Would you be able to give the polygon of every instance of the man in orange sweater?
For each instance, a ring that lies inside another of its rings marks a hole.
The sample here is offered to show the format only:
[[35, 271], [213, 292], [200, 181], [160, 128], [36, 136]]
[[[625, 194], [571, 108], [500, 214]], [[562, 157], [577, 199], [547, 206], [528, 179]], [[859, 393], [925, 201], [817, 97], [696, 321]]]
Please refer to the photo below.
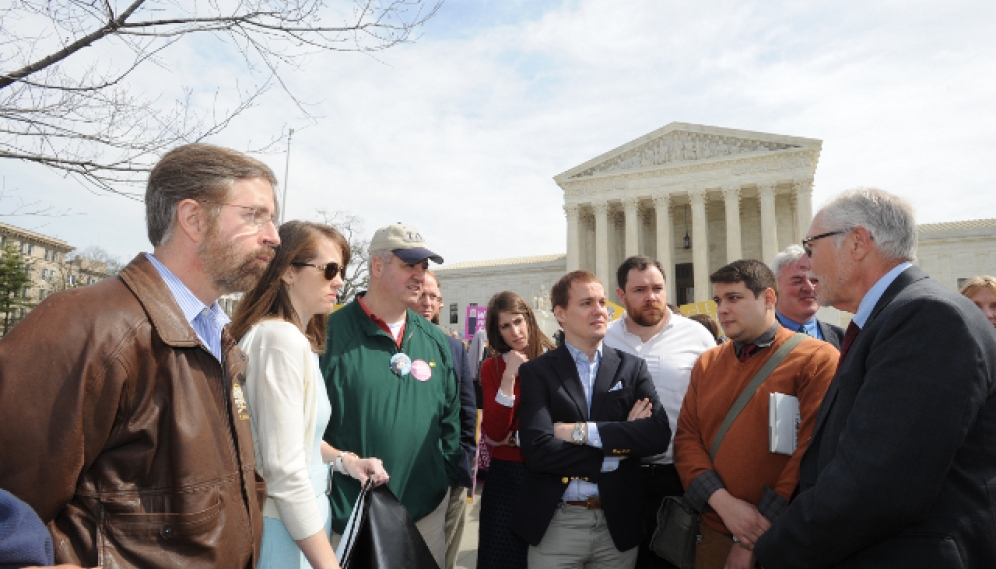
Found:
[[[836, 370], [839, 353], [832, 345], [808, 337], [800, 342], [764, 382], [731, 425], [714, 460], [710, 459], [710, 448], [724, 420], [737, 398], [765, 363], [794, 333], [780, 326], [776, 319], [777, 278], [764, 263], [754, 260], [739, 260], [716, 271], [710, 278], [721, 325], [731, 341], [705, 352], [693, 367], [690, 384], [679, 415], [677, 432], [674, 442], [676, 467], [686, 490], [685, 499], [702, 513], [701, 539], [696, 548], [696, 569], [754, 567], [753, 544], [786, 507], [798, 481], [799, 463], [809, 441], [820, 403]], [[769, 453], [769, 397], [774, 392], [798, 397], [801, 417], [795, 451], [790, 455]]]

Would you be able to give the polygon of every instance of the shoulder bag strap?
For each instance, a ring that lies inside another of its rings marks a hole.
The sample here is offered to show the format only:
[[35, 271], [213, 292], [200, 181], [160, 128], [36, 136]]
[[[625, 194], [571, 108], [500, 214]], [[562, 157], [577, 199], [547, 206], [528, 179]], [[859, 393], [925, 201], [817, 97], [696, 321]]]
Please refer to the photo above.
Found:
[[710, 459], [714, 460], [723, 439], [734, 421], [756, 392], [761, 385], [792, 350], [804, 339], [809, 336], [797, 332], [782, 345], [771, 357], [757, 373], [748, 385], [743, 390], [727, 414], [713, 442], [710, 452]]

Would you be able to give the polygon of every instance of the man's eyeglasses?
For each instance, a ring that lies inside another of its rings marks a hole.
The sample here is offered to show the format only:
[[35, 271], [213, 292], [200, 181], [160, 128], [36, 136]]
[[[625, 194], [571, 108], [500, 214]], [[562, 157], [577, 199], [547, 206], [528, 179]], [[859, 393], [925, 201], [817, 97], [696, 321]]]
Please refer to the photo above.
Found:
[[840, 230], [833, 231], [806, 238], [802, 240], [802, 245], [804, 250], [808, 257], [812, 258], [812, 250], [809, 245], [811, 243], [820, 239], [832, 236], [846, 233], [852, 230], [854, 228], [849, 228]]
[[206, 202], [215, 205], [241, 208], [249, 211], [251, 215], [251, 222], [259, 231], [268, 224], [273, 223], [276, 228], [276, 222], [273, 214], [264, 208], [227, 203], [213, 202]]
[[325, 279], [331, 281], [338, 275], [345, 279], [346, 266], [341, 267], [336, 263], [330, 263], [323, 265], [319, 265], [311, 263], [299, 262], [292, 262], [291, 265], [296, 266], [304, 266], [313, 267], [323, 271]]
[[435, 303], [441, 303], [443, 299], [441, 296], [433, 295], [427, 295], [425, 296], [430, 302]]

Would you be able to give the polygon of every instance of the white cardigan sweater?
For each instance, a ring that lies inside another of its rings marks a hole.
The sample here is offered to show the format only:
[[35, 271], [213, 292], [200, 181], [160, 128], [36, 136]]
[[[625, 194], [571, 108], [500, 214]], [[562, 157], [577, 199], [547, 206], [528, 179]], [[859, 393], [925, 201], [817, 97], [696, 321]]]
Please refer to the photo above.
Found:
[[281, 519], [292, 539], [304, 539], [325, 529], [309, 474], [311, 452], [316, 426], [316, 399], [319, 388], [325, 389], [308, 339], [296, 326], [283, 320], [266, 319], [253, 326], [239, 342], [239, 346], [248, 357], [245, 387], [245, 397], [250, 413], [257, 469], [267, 483], [267, 496], [263, 511], [264, 516]]

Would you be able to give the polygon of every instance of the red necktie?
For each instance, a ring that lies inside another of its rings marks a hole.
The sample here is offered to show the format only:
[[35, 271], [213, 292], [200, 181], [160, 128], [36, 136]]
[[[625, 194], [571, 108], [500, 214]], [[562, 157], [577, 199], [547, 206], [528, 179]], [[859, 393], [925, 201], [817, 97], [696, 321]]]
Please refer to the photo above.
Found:
[[860, 327], [856, 325], [853, 321], [851, 321], [842, 340], [840, 352], [840, 358], [839, 362], [842, 362], [845, 355], [851, 346], [854, 340], [860, 331]]
[[743, 346], [739, 355], [737, 359], [741, 362], [746, 362], [758, 348], [758, 346], [752, 343]]

